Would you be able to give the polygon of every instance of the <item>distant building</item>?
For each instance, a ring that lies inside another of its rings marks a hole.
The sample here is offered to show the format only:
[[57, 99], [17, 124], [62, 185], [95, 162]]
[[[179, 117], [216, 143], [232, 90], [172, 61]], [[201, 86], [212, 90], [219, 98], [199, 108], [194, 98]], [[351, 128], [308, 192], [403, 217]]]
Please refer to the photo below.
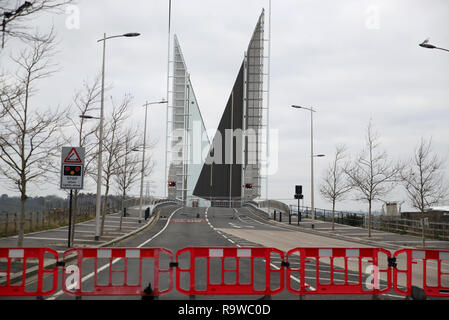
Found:
[[400, 213], [399, 206], [397, 202], [386, 202], [382, 207], [382, 214], [383, 216], [394, 217], [400, 217]]
[[411, 219], [415, 220], [423, 218], [429, 218], [429, 221], [436, 222], [440, 222], [449, 223], [449, 206], [440, 206], [436, 207], [430, 207], [426, 209], [424, 213], [416, 212], [405, 212], [401, 214], [402, 217], [407, 219]]

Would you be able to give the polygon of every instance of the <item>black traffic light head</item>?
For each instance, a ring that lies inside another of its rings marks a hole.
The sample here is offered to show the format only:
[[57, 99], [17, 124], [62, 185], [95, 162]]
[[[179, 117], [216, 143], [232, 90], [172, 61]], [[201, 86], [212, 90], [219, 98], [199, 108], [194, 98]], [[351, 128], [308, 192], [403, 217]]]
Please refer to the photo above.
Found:
[[245, 188], [248, 189], [253, 189], [253, 184], [249, 183], [247, 183], [246, 185], [245, 183]]
[[302, 195], [302, 185], [296, 185], [295, 188], [295, 194], [300, 195]]
[[81, 176], [82, 172], [82, 167], [77, 165], [64, 165], [64, 176]]
[[174, 181], [169, 181], [168, 184], [169, 187], [176, 187], [176, 182]]

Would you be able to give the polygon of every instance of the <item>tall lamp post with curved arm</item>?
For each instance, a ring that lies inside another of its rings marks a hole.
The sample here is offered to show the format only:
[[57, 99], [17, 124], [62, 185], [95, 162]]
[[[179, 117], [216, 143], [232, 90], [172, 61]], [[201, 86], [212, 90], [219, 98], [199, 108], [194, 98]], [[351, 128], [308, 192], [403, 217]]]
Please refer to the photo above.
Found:
[[168, 103], [166, 100], [162, 99], [161, 101], [153, 102], [147, 102], [142, 106], [145, 107], [145, 117], [144, 134], [143, 145], [142, 154], [142, 158], [141, 179], [140, 191], [139, 210], [139, 217], [138, 222], [141, 223], [142, 221], [142, 217], [143, 195], [144, 174], [145, 168], [145, 151], [146, 147], [147, 125], [147, 120], [148, 106], [153, 105], [160, 104], [164, 104]]
[[97, 41], [98, 42], [103, 42], [103, 53], [102, 76], [101, 101], [100, 121], [99, 134], [99, 145], [98, 160], [97, 183], [96, 208], [96, 220], [95, 239], [97, 242], [100, 238], [100, 227], [101, 205], [101, 200], [102, 166], [102, 155], [103, 133], [104, 111], [104, 90], [105, 68], [105, 64], [106, 40], [114, 38], [125, 37], [136, 37], [140, 35], [139, 33], [125, 33], [125, 34], [106, 37], [106, 33], [104, 33], [104, 38]]
[[[312, 220], [312, 224], [315, 220], [315, 216], [314, 195], [314, 158], [317, 157], [323, 157], [326, 155], [318, 154], [320, 155], [315, 155], [313, 149], [313, 113], [316, 112], [313, 108], [309, 108], [295, 105], [292, 105], [293, 108], [302, 109], [304, 109], [310, 111], [311, 115], [311, 202]], [[313, 228], [313, 223], [312, 226]]]

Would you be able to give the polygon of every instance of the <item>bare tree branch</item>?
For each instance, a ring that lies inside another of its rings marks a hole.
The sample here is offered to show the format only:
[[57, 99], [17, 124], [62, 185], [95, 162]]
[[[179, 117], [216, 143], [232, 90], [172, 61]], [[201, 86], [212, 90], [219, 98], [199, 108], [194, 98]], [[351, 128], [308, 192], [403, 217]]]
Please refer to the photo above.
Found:
[[6, 0], [2, 0], [0, 3], [1, 20], [0, 31], [2, 31], [2, 37], [1, 41], [7, 42], [8, 38], [16, 38], [22, 41], [31, 43], [43, 41], [46, 37], [36, 33], [36, 28], [30, 23], [42, 13], [48, 12], [56, 14], [62, 14], [66, 5], [76, 2], [73, 0], [40, 0], [28, 1]]
[[373, 131], [371, 119], [367, 128], [365, 139], [366, 149], [362, 151], [353, 163], [347, 163], [343, 169], [349, 184], [357, 193], [356, 201], [368, 201], [368, 236], [371, 237], [371, 214], [373, 201], [379, 200], [393, 190], [397, 183], [400, 172], [404, 166], [400, 163], [394, 164], [388, 157], [385, 151], [379, 151], [380, 144], [379, 139], [379, 135]]
[[44, 77], [51, 75], [54, 71], [49, 61], [54, 51], [53, 41], [54, 35], [49, 33], [44, 41], [33, 43], [26, 51], [22, 51], [19, 55], [13, 59], [18, 67], [15, 83], [1, 88], [2, 95], [1, 102], [4, 113], [0, 120], [0, 163], [0, 171], [17, 189], [21, 194], [21, 207], [19, 227], [18, 246], [23, 246], [25, 208], [27, 196], [27, 187], [29, 183], [37, 182], [51, 174], [52, 170], [55, 166], [53, 162], [62, 143], [58, 132], [64, 124], [65, 111], [52, 111], [40, 112], [32, 103], [31, 97], [35, 82]]
[[[419, 145], [415, 149], [414, 154], [407, 165], [401, 172], [401, 177], [403, 181], [403, 186], [412, 206], [418, 210], [423, 214], [428, 207], [436, 205], [448, 196], [448, 187], [444, 180], [444, 163], [443, 159], [439, 158], [437, 154], [433, 154], [431, 138], [427, 142], [423, 137]], [[424, 226], [424, 222], [423, 225], [422, 242], [425, 247]]]
[[105, 217], [108, 198], [111, 185], [111, 179], [115, 174], [114, 170], [118, 155], [123, 147], [124, 136], [123, 131], [123, 125], [125, 121], [129, 116], [129, 109], [132, 98], [130, 95], [125, 95], [120, 104], [115, 106], [114, 100], [111, 98], [113, 109], [110, 120], [106, 122], [104, 130], [103, 145], [103, 182], [105, 189], [105, 193], [102, 211], [102, 222], [100, 235], [103, 235]]
[[320, 187], [320, 192], [323, 197], [328, 201], [332, 202], [332, 230], [334, 230], [334, 222], [335, 206], [337, 201], [344, 199], [344, 196], [353, 188], [345, 179], [343, 169], [340, 164], [346, 157], [346, 150], [347, 150], [345, 145], [337, 145], [335, 155], [333, 162], [331, 163], [326, 171], [323, 181]]

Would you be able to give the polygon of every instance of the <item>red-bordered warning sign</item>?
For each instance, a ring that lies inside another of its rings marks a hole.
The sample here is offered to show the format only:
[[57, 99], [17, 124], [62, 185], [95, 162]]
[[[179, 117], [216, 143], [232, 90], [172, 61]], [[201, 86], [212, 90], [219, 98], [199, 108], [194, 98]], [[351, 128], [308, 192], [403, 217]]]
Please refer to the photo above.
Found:
[[76, 189], [78, 190], [83, 189], [84, 163], [85, 153], [85, 149], [82, 147], [63, 147], [61, 151], [61, 163], [60, 186], [61, 189]]
[[81, 163], [83, 162], [78, 153], [76, 149], [77, 148], [72, 148], [69, 152], [64, 160], [64, 163]]

